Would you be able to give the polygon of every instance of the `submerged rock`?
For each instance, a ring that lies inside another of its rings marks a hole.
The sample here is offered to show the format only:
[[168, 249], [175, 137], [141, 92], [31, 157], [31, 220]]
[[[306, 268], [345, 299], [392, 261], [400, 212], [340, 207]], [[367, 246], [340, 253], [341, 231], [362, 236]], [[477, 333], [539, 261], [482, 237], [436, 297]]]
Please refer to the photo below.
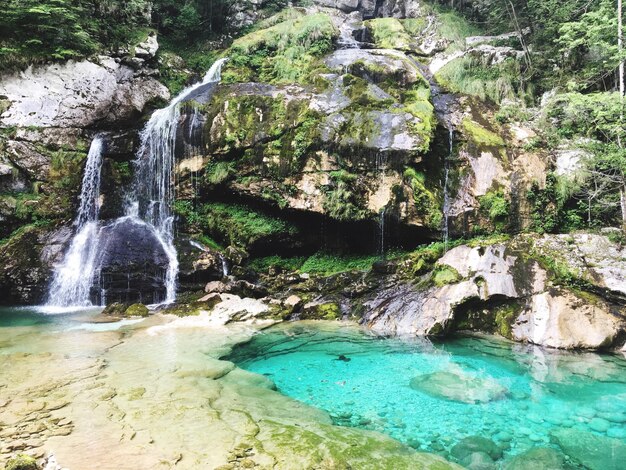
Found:
[[460, 402], [473, 404], [480, 403], [486, 403], [504, 398], [508, 393], [507, 389], [491, 378], [483, 378], [471, 375], [463, 371], [458, 367], [453, 367], [448, 370], [439, 371], [414, 377], [410, 382], [410, 387], [418, 391], [437, 397]]
[[503, 466], [503, 470], [525, 470], [529, 469], [536, 470], [565, 470], [566, 468], [563, 454], [555, 449], [549, 448], [533, 448], [529, 450], [513, 457], [505, 462]]
[[626, 443], [620, 440], [594, 434], [588, 432], [575, 429], [557, 429], [551, 433], [553, 440], [560, 446], [564, 453], [580, 464], [591, 470], [620, 470], [624, 468], [624, 462], [626, 462]]
[[493, 461], [501, 458], [503, 453], [501, 448], [494, 442], [489, 439], [479, 436], [470, 436], [463, 439], [452, 447], [451, 452], [452, 456], [461, 461], [466, 459], [476, 453], [484, 454]]

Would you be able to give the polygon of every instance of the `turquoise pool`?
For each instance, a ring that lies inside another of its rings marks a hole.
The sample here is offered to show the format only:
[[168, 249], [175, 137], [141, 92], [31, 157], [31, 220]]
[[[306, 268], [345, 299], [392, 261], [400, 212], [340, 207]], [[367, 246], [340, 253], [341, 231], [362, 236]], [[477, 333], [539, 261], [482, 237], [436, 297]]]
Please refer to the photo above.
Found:
[[419, 450], [439, 453], [454, 459], [454, 447], [465, 438], [479, 436], [493, 442], [498, 448], [492, 456], [495, 460], [506, 459], [534, 448], [552, 448], [564, 451], [566, 462], [582, 461], [576, 454], [590, 453], [589, 446], [600, 454], [619, 451], [607, 461], [585, 464], [590, 468], [619, 468], [618, 460], [626, 448], [626, 360], [617, 356], [547, 350], [488, 337], [463, 337], [441, 341], [376, 337], [359, 328], [295, 323], [269, 329], [234, 350], [227, 358], [242, 367], [270, 378], [282, 393], [327, 411], [335, 423], [383, 432]]

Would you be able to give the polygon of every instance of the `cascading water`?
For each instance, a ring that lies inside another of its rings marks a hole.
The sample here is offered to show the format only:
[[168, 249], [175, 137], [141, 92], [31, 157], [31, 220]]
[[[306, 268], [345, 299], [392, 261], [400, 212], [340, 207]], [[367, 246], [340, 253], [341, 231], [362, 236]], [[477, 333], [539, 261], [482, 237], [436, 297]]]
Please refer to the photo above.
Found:
[[76, 233], [61, 264], [56, 266], [50, 287], [47, 305], [49, 307], [91, 306], [89, 294], [94, 275], [95, 259], [97, 255], [99, 226], [98, 220], [100, 204], [100, 183], [103, 147], [103, 139], [97, 135], [93, 140], [90, 147], [81, 186], [80, 203], [77, 216], [74, 222]]
[[227, 58], [216, 61], [204, 77], [203, 81], [189, 87], [176, 96], [166, 108], [155, 111], [141, 133], [141, 143], [136, 162], [136, 176], [133, 194], [130, 195], [126, 211], [128, 217], [139, 218], [153, 227], [156, 235], [168, 257], [168, 266], [165, 277], [166, 294], [165, 303], [170, 303], [175, 300], [178, 260], [173, 241], [173, 224], [174, 220], [171, 210], [175, 197], [175, 188], [174, 173], [176, 138], [181, 115], [180, 104], [201, 87], [210, 83], [218, 83], [221, 78], [221, 69]]
[[[56, 268], [50, 288], [47, 307], [65, 307], [90, 306], [94, 303], [106, 304], [109, 299], [106, 287], [106, 282], [115, 282], [113, 297], [115, 301], [135, 300], [170, 303], [175, 300], [178, 259], [174, 245], [172, 205], [175, 198], [174, 166], [177, 134], [181, 115], [180, 104], [203, 86], [220, 81], [222, 66], [227, 59], [222, 59], [215, 62], [202, 81], [184, 90], [165, 108], [154, 112], [140, 135], [141, 142], [135, 163], [136, 173], [133, 189], [127, 196], [125, 215], [106, 225], [101, 227], [98, 220], [103, 141], [97, 136], [92, 143], [87, 160], [81, 192], [79, 208], [75, 223], [76, 233], [62, 263]], [[142, 283], [148, 278], [148, 292], [144, 293], [141, 287], [132, 285], [132, 274], [125, 265], [122, 270], [105, 271], [106, 263], [118, 262], [119, 246], [128, 246], [128, 239], [134, 242], [132, 249], [125, 252], [131, 265], [137, 266], [147, 256], [155, 261], [150, 266], [151, 272], [140, 273], [135, 279]], [[165, 293], [161, 287], [150, 284], [158, 266], [167, 266], [164, 275]], [[156, 239], [157, 246], [142, 245]], [[198, 124], [192, 122], [192, 133]], [[120, 275], [124, 279], [120, 287]]]
[[[385, 223], [386, 211], [387, 207], [385, 206], [380, 209], [379, 215], [379, 219], [378, 223], [379, 227], [379, 254], [382, 259], [386, 258], [385, 257]], [[386, 170], [387, 164], [387, 155], [383, 153], [378, 153], [376, 159], [376, 170], [380, 175], [381, 181], [380, 185], [384, 187], [385, 183]]]
[[449, 147], [447, 156], [445, 157], [444, 166], [444, 178], [443, 193], [444, 197], [443, 206], [443, 231], [444, 251], [447, 252], [449, 237], [449, 211], [450, 207], [448, 187], [449, 183], [449, 177], [450, 161], [453, 156], [454, 138], [454, 132], [452, 126], [449, 129]]

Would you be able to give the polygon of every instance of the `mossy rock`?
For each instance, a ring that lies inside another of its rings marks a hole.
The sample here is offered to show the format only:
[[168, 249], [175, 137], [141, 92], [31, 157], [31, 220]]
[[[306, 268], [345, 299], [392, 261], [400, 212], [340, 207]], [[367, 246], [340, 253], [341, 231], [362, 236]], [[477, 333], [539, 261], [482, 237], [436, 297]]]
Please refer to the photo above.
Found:
[[324, 303], [314, 303], [305, 305], [300, 318], [304, 320], [336, 320], [341, 318], [341, 310], [339, 305], [333, 302], [328, 302]]
[[137, 304], [133, 304], [126, 309], [124, 313], [125, 316], [134, 316], [145, 317], [149, 316], [149, 310], [145, 305], [140, 303], [135, 303]]
[[40, 468], [35, 458], [25, 454], [18, 454], [9, 460], [6, 465], [5, 470], [39, 470]]
[[433, 273], [433, 282], [437, 287], [441, 287], [445, 285], [452, 284], [459, 282], [463, 277], [453, 268], [446, 265], [442, 265], [437, 267]]
[[126, 310], [128, 309], [130, 305], [118, 302], [114, 302], [114, 303], [107, 305], [102, 312], [103, 315], [121, 316], [125, 314]]
[[462, 128], [465, 135], [476, 144], [480, 146], [493, 147], [505, 147], [505, 142], [501, 136], [468, 118], [462, 120]]
[[383, 49], [394, 49], [398, 50], [409, 51], [413, 49], [412, 44], [412, 40], [410, 36], [406, 31], [402, 23], [397, 18], [377, 18], [364, 22], [364, 25], [369, 31], [373, 37], [376, 47]]

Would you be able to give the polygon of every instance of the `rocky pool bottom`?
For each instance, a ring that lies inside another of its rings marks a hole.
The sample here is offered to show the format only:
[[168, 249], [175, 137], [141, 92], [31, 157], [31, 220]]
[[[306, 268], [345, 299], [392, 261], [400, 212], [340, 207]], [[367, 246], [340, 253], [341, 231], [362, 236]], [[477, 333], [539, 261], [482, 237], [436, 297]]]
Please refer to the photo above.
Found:
[[95, 312], [86, 311], [62, 315], [44, 315], [28, 310], [0, 310], [0, 468], [14, 454], [23, 452], [40, 458], [52, 452], [60, 465], [69, 469], [206, 468], [337, 468], [442, 469], [459, 467], [443, 457], [469, 468], [542, 469], [574, 468], [619, 469], [626, 460], [626, 361], [618, 357], [549, 351], [486, 338], [461, 338], [440, 342], [378, 338], [355, 326], [334, 322], [301, 322], [282, 324], [263, 330], [265, 323], [217, 325], [205, 316], [181, 318], [157, 315], [138, 322], [92, 323]]

